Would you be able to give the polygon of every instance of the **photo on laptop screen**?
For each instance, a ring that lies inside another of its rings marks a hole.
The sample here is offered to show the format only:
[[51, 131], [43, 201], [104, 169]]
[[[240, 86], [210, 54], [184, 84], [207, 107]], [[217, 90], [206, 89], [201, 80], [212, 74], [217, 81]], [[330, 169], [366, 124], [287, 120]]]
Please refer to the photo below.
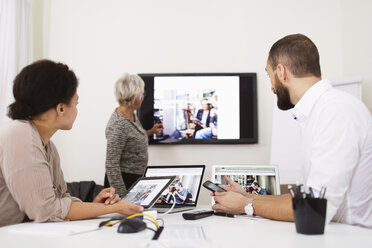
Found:
[[126, 195], [121, 199], [123, 200], [132, 202], [135, 204], [141, 205], [145, 208], [151, 208], [158, 199], [163, 191], [172, 183], [175, 178], [174, 176], [169, 176], [167, 177], [142, 177], [137, 180], [128, 191]]
[[212, 181], [218, 185], [226, 185], [227, 183], [224, 178], [224, 174], [225, 175], [229, 176], [233, 181], [238, 183], [247, 192], [252, 194], [273, 195], [280, 195], [280, 190], [278, 170], [277, 166], [271, 165], [215, 165], [212, 169]]
[[176, 176], [175, 180], [169, 186], [165, 191], [163, 191], [159, 199], [155, 205], [173, 205], [173, 195], [176, 201], [176, 205], [196, 206], [198, 198], [203, 175], [205, 167], [204, 165], [193, 165], [187, 166], [183, 165], [181, 166], [148, 166], [145, 173], [145, 177], [164, 176]]

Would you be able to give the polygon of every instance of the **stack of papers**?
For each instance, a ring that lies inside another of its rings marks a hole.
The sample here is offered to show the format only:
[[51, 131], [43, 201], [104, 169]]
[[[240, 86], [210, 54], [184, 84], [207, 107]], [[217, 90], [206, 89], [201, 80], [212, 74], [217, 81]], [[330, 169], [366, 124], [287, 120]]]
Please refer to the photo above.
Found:
[[160, 236], [158, 240], [151, 240], [144, 242], [140, 243], [136, 248], [162, 248], [166, 247], [179, 248], [203, 248], [207, 247], [207, 243], [205, 234], [202, 226], [194, 225], [166, 225]]
[[164, 229], [160, 236], [160, 240], [191, 240], [189, 241], [205, 240], [206, 238], [204, 231], [202, 226], [186, 225], [167, 225]]
[[11, 232], [26, 234], [52, 235], [58, 235], [67, 236], [91, 231], [98, 230], [98, 227], [94, 226], [72, 225], [68, 223], [23, 223], [25, 224], [21, 224], [13, 226], [7, 229]]

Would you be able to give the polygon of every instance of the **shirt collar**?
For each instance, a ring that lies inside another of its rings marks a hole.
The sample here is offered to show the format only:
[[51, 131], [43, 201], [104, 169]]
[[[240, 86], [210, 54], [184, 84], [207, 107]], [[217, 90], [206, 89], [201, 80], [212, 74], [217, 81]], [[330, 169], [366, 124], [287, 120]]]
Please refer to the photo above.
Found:
[[305, 118], [308, 117], [313, 107], [321, 95], [333, 86], [331, 84], [328, 79], [322, 79], [316, 83], [308, 90], [306, 92], [300, 100], [295, 106], [293, 109], [292, 114], [294, 119], [300, 121]]

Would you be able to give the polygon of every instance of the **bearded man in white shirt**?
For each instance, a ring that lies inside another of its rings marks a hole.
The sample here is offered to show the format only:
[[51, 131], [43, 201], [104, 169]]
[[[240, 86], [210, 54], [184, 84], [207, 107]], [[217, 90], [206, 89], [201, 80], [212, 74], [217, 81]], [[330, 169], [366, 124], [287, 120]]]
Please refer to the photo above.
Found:
[[[315, 195], [319, 195], [321, 187], [327, 187], [326, 197], [328, 201], [327, 208], [327, 222], [333, 221], [372, 228], [372, 121], [371, 114], [363, 103], [351, 95], [333, 88], [328, 80], [321, 78], [321, 72], [317, 47], [309, 38], [301, 34], [294, 34], [285, 37], [277, 41], [271, 48], [267, 62], [266, 69], [271, 81], [273, 93], [277, 95], [277, 103], [279, 108], [283, 110], [292, 109], [295, 121], [301, 126], [303, 160], [303, 172], [305, 188], [312, 187]], [[226, 177], [229, 186], [223, 186], [228, 192], [216, 192], [214, 196], [216, 203], [213, 208], [218, 211], [237, 214], [246, 213], [250, 215], [257, 215], [276, 220], [289, 221], [294, 221], [291, 196], [289, 194], [272, 196], [248, 194], [236, 183]]]

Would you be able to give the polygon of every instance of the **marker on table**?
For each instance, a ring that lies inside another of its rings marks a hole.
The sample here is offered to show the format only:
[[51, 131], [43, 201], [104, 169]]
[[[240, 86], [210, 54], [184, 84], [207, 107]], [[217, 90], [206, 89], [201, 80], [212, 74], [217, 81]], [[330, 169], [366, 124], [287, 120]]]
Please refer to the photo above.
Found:
[[302, 191], [301, 194], [303, 199], [306, 199], [307, 197], [305, 191]]
[[301, 187], [299, 181], [297, 181], [296, 184], [296, 197], [301, 198]]
[[288, 189], [293, 199], [294, 197], [295, 199], [295, 195], [292, 185], [288, 185]]
[[320, 194], [319, 198], [322, 199], [323, 199], [325, 195], [326, 189], [325, 187], [321, 187]]
[[309, 187], [309, 190], [311, 198], [314, 198], [314, 195], [312, 187]]

